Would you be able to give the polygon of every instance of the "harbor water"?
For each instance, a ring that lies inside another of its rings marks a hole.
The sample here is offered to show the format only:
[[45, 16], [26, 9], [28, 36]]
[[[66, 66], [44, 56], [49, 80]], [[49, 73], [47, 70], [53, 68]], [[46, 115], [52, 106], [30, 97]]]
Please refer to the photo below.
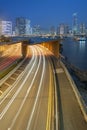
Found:
[[66, 58], [67, 56], [67, 60], [74, 65], [82, 70], [86, 70], [87, 72], [87, 41], [74, 41], [74, 40], [70, 38], [67, 38], [62, 41], [63, 47], [63, 54]]
[[[74, 40], [70, 38], [67, 38], [62, 41], [63, 46], [63, 50], [62, 55], [65, 55], [63, 56], [67, 57], [67, 62], [71, 63], [72, 64], [81, 70], [83, 70], [87, 72], [87, 40], [85, 41], [74, 41]], [[77, 87], [87, 107], [87, 82], [81, 82], [77, 76], [76, 77], [75, 73], [73, 73], [73, 71], [70, 73], [73, 79], [74, 80]]]
[[[62, 55], [64, 55], [64, 57], [67, 57], [67, 61], [69, 62], [78, 68], [82, 70], [87, 71], [87, 41], [76, 41], [71, 38], [66, 38], [61, 42], [63, 46], [62, 46], [63, 48]], [[74, 73], [71, 73], [71, 75], [76, 84], [77, 87], [79, 91], [82, 96], [85, 103], [87, 106], [87, 83], [84, 83], [79, 80], [75, 75]], [[25, 37], [27, 38], [23, 37], [16, 37], [12, 39], [13, 41], [22, 40], [26, 40], [30, 39], [31, 44], [34, 44], [39, 43], [44, 41], [53, 40], [55, 40], [51, 38], [53, 37], [48, 38], [44, 38], [43, 36], [43, 38], [39, 37]]]

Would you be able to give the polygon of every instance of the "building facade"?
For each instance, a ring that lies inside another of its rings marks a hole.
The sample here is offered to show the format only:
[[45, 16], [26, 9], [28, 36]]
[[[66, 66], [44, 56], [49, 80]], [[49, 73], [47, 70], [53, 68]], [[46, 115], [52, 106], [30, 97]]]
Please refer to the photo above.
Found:
[[15, 19], [17, 20], [16, 21], [15, 34], [18, 35], [28, 35], [32, 34], [32, 28], [30, 26], [30, 20], [27, 19], [23, 17], [19, 17]]
[[86, 25], [83, 23], [81, 23], [79, 27], [79, 32], [81, 35], [85, 35], [86, 33]]
[[41, 33], [41, 28], [39, 24], [35, 25], [33, 27], [33, 34], [38, 35], [42, 34]]
[[54, 25], [53, 27], [52, 25], [50, 28], [50, 33], [51, 35], [55, 35], [56, 34], [55, 29]]
[[74, 13], [73, 16], [73, 20], [72, 31], [73, 35], [79, 34], [78, 33], [78, 28], [77, 17], [77, 13]]
[[67, 36], [69, 33], [69, 25], [65, 24], [60, 24], [57, 29], [57, 34], [60, 35]]
[[0, 20], [0, 35], [2, 35], [11, 36], [12, 34], [12, 22], [10, 21], [4, 21]]

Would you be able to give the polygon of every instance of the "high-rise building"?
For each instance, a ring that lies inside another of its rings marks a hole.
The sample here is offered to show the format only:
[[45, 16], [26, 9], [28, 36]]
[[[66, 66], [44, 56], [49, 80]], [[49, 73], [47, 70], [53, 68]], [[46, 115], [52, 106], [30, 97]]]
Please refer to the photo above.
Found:
[[79, 34], [78, 33], [78, 28], [77, 17], [77, 13], [74, 13], [73, 16], [73, 22], [72, 29], [73, 35]]
[[0, 35], [2, 35], [11, 36], [12, 34], [12, 22], [10, 21], [6, 21], [0, 20]]
[[53, 35], [55, 35], [56, 31], [55, 33], [55, 27], [53, 26], [51, 26], [50, 30], [50, 34]]
[[16, 35], [27, 35], [32, 34], [32, 28], [30, 26], [30, 20], [27, 19], [23, 17], [20, 17], [16, 18], [16, 24], [15, 31]]
[[79, 28], [79, 32], [81, 35], [85, 35], [86, 33], [86, 27], [84, 23], [81, 23]]
[[64, 24], [60, 24], [59, 29], [59, 33], [60, 35], [64, 35], [65, 29], [65, 25]]
[[40, 25], [36, 24], [38, 25], [34, 25], [33, 28], [33, 34], [37, 35], [41, 34], [41, 29]]
[[57, 29], [57, 34], [62, 35], [63, 35], [67, 36], [69, 33], [69, 26], [66, 24], [60, 24]]

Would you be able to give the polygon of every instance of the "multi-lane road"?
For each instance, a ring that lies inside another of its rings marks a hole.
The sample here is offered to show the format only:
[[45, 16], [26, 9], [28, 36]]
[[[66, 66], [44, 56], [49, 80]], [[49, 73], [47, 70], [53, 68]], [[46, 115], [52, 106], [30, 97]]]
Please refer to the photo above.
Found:
[[[39, 46], [30, 46], [28, 55], [27, 56], [26, 63], [20, 67], [24, 69], [18, 70], [17, 69], [16, 73], [13, 74], [14, 77], [12, 77], [8, 78], [7, 83], [5, 80], [5, 85], [8, 85], [6, 92], [2, 90], [2, 94], [0, 100], [0, 130], [51, 130], [49, 129], [54, 130], [54, 92], [55, 85], [54, 80], [54, 76], [52, 63], [50, 58], [52, 54], [43, 48]], [[11, 83], [10, 80], [12, 79], [15, 81]], [[22, 73], [19, 74], [18, 72], [17, 74], [18, 71]]]
[[19, 46], [14, 46], [16, 47], [11, 47], [3, 52], [6, 52], [1, 56], [0, 57], [0, 70], [1, 72], [4, 68], [5, 69], [13, 63], [21, 58], [21, 53], [20, 55], [21, 51], [21, 47]]
[[43, 47], [39, 45], [31, 45], [33, 46], [29, 46], [27, 56], [22, 62], [19, 67], [15, 69], [14, 73], [10, 74], [5, 80], [0, 81], [0, 130], [86, 130], [87, 128], [87, 122], [86, 122], [82, 113], [78, 102], [74, 92], [72, 88], [72, 83], [71, 83], [69, 78], [61, 65], [62, 64], [58, 64], [58, 60], [55, 59], [50, 51]]

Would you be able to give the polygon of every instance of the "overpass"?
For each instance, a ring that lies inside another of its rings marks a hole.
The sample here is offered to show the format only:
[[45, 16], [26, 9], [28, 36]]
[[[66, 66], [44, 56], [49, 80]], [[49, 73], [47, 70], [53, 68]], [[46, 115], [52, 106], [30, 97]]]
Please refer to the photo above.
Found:
[[[22, 40], [24, 41], [13, 42], [13, 43], [11, 42], [0, 44], [0, 58], [1, 62], [0, 67], [0, 79], [10, 71], [14, 68], [12, 67], [15, 66], [17, 62], [19, 62], [22, 58], [26, 57], [29, 50], [29, 45], [30, 45], [32, 44], [28, 42], [30, 41], [25, 40], [27, 41]], [[58, 40], [53, 40], [55, 41], [50, 41], [39, 43], [35, 43], [38, 44], [39, 44], [49, 49], [55, 56], [59, 57], [59, 47], [60, 45]], [[8, 67], [8, 71], [7, 69]]]
[[[39, 44], [47, 48], [49, 49], [47, 50], [49, 50], [57, 57], [59, 57], [60, 43], [60, 41], [58, 40], [54, 40], [45, 42], [36, 43], [34, 44]], [[28, 45], [35, 45], [33, 44], [32, 44], [27, 41], [22, 41], [22, 52], [23, 56], [26, 56], [27, 52], [27, 49]]]
[[[22, 56], [26, 56], [27, 54], [27, 47], [32, 44], [28, 42], [30, 41], [25, 40], [27, 41], [25, 41], [13, 42], [12, 44], [12, 42], [7, 44], [8, 43], [0, 44], [0, 57], [5, 56], [7, 56], [9, 54], [10, 56], [10, 52], [9, 49], [10, 51], [13, 47], [14, 49], [17, 48], [19, 45], [21, 49], [20, 48], [20, 52], [19, 55]], [[35, 44], [39, 44], [49, 49], [55, 56], [59, 57], [59, 54], [60, 44], [59, 40], [54, 40], [50, 41], [37, 43]], [[34, 45], [33, 43], [32, 45]], [[15, 55], [17, 55], [16, 53]]]

